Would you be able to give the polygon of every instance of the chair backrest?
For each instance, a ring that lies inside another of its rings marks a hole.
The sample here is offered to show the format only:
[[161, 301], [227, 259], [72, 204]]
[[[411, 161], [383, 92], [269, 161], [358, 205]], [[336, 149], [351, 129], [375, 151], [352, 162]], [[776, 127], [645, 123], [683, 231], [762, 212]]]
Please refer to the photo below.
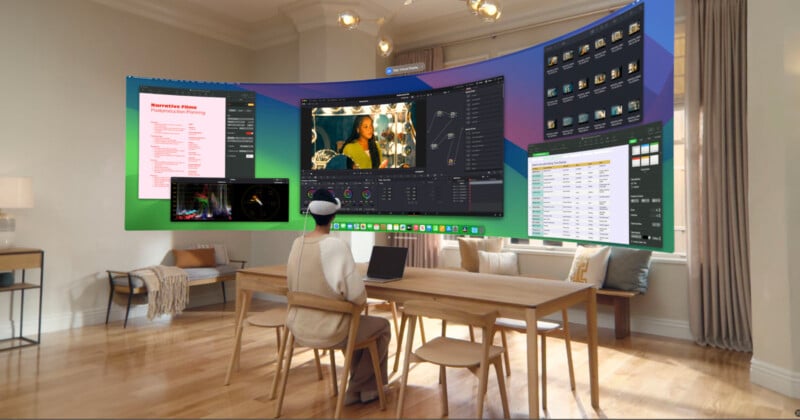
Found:
[[434, 301], [412, 301], [404, 302], [404, 314], [411, 316], [422, 316], [432, 318], [441, 319], [450, 322], [475, 326], [480, 327], [490, 334], [485, 337], [492, 338], [498, 313], [494, 310], [466, 310], [462, 307], [452, 305]]
[[[360, 321], [360, 317], [363, 307], [344, 300], [338, 300], [304, 292], [291, 291], [287, 293], [288, 306], [288, 310], [294, 307], [349, 315], [347, 342], [344, 348], [351, 351], [354, 345]], [[291, 324], [287, 324], [288, 329], [294, 334]]]

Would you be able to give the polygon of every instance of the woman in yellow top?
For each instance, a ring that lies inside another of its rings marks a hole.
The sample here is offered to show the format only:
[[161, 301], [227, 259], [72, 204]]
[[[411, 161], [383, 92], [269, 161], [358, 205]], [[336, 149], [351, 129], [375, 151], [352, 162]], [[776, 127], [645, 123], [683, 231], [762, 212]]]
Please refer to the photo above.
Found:
[[342, 153], [352, 159], [354, 163], [353, 169], [385, 168], [389, 162], [383, 160], [374, 135], [373, 119], [368, 115], [360, 115], [355, 118], [352, 131], [350, 136], [343, 147]]

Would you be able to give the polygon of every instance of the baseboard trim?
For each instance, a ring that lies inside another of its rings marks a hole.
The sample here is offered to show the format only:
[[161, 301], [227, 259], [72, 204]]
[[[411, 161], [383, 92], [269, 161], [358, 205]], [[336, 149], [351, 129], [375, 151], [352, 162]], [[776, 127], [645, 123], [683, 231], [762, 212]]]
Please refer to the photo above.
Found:
[[[686, 340], [693, 340], [688, 322], [668, 319], [638, 316], [631, 316], [631, 331], [633, 332], [649, 334], [679, 339]], [[613, 312], [598, 311], [598, 327], [603, 328], [614, 329], [614, 319]], [[571, 309], [568, 311], [570, 323], [585, 325], [585, 311], [582, 309]]]
[[754, 358], [751, 360], [750, 375], [750, 379], [752, 383], [772, 390], [792, 398], [800, 399], [800, 372], [795, 372]]

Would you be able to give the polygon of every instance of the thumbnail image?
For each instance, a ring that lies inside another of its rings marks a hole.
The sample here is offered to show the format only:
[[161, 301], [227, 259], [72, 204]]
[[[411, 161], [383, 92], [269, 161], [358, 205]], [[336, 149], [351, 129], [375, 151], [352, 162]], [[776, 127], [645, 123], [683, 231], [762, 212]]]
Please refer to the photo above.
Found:
[[600, 38], [596, 39], [594, 45], [596, 50], [597, 49], [605, 48], [606, 44], [605, 38]]
[[588, 86], [588, 78], [586, 79], [582, 79], [578, 80], [578, 89], [581, 90], [586, 89]]
[[650, 166], [655, 166], [659, 164], [659, 156], [657, 155], [650, 155]]
[[628, 69], [628, 74], [631, 74], [637, 72], [639, 69], [639, 62], [640, 61], [637, 60], [629, 62], [627, 67]]
[[599, 85], [605, 83], [606, 79], [606, 75], [603, 73], [599, 73], [594, 76], [594, 83], [595, 85]]
[[557, 88], [548, 88], [546, 93], [547, 97], [547, 98], [551, 98], [557, 96]]
[[641, 106], [640, 101], [641, 100], [635, 99], [637, 100], [632, 100], [628, 102], [628, 112], [634, 112], [639, 111]]
[[659, 151], [659, 143], [657, 142], [653, 142], [655, 143], [650, 143], [650, 153], [658, 153]]
[[558, 62], [558, 57], [556, 56], [550, 56], [549, 58], [548, 56], [547, 66], [550, 67], [556, 65]]
[[582, 56], [586, 54], [590, 51], [590, 45], [588, 44], [584, 44], [579, 47], [579, 55]]
[[602, 120], [606, 118], [606, 111], [602, 109], [600, 110], [595, 110], [594, 113], [594, 118], [597, 122], [597, 120]]
[[567, 127], [572, 125], [573, 123], [573, 117], [569, 116], [562, 118], [562, 126]]
[[582, 113], [578, 114], [578, 123], [580, 124], [587, 123], [589, 120], [589, 114], [587, 113]]
[[562, 86], [562, 92], [565, 94], [569, 94], [573, 92], [573, 84], [571, 83], [567, 83]]
[[621, 30], [617, 30], [612, 33], [611, 38], [612, 44], [621, 40], [623, 36], [623, 31]]
[[563, 61], [568, 61], [573, 59], [574, 54], [573, 50], [568, 50], [563, 53], [562, 58]]
[[639, 157], [635, 157], [637, 158], [632, 158], [632, 167], [639, 167], [641, 166], [641, 162]]
[[556, 122], [556, 120], [547, 120], [546, 125], [547, 129], [550, 130], [554, 129], [557, 127]]
[[628, 30], [628, 34], [631, 35], [636, 33], [640, 31], [641, 27], [640, 23], [637, 21], [638, 22], [631, 23], [629, 26]]
[[621, 105], [613, 105], [611, 108], [611, 116], [617, 116], [622, 114], [623, 112], [623, 106]]
[[617, 67], [619, 68], [612, 68], [610, 72], [610, 76], [613, 81], [621, 76], [621, 68]]
[[637, 156], [641, 154], [640, 150], [641, 146], [639, 145], [633, 145], [631, 149], [631, 155], [633, 156]]

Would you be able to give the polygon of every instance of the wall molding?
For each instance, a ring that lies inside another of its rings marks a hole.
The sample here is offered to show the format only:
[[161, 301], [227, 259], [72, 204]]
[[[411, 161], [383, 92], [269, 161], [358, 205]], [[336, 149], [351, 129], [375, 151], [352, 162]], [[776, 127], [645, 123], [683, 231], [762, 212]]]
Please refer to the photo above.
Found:
[[800, 399], [800, 372], [793, 371], [753, 358], [750, 364], [750, 379], [752, 383], [772, 390], [792, 398]]

